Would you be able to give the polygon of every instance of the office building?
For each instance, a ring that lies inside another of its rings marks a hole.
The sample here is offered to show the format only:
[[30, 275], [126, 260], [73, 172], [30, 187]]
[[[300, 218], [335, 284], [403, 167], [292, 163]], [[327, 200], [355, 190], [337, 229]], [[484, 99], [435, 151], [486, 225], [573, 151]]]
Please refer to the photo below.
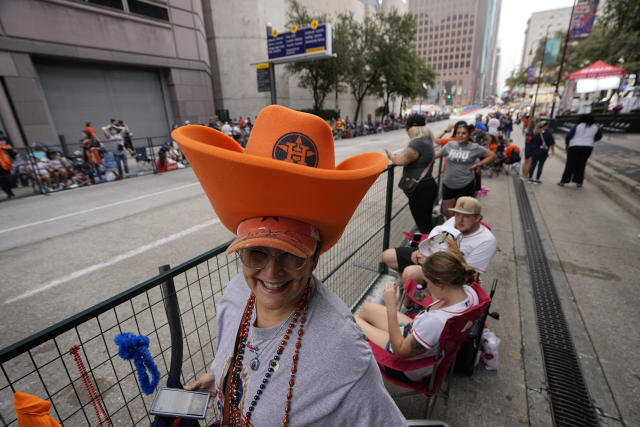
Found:
[[[91, 122], [97, 131], [111, 119], [122, 119], [129, 124], [134, 137], [155, 137], [153, 144], [165, 143], [173, 123], [206, 123], [216, 112], [222, 117], [253, 117], [271, 101], [269, 92], [258, 92], [255, 62], [267, 59], [266, 24], [270, 23], [281, 33], [288, 31], [286, 14], [289, 3], [285, 0], [245, 0], [241, 1], [213, 0], [0, 0], [0, 128], [6, 132], [17, 147], [41, 141], [56, 145], [63, 143], [70, 147], [79, 142], [85, 122]], [[300, 0], [301, 4], [315, 13], [323, 13], [329, 16], [348, 11], [361, 21], [366, 14], [396, 6], [407, 8], [401, 0], [388, 0], [383, 7], [377, 0], [329, 0], [322, 2]], [[297, 109], [311, 108], [313, 104], [311, 91], [298, 87], [298, 78], [289, 74], [282, 64], [276, 67], [278, 103]], [[324, 107], [340, 109], [343, 117], [353, 114], [355, 103], [349, 93], [329, 94]], [[376, 97], [368, 97], [363, 104], [361, 119], [365, 120], [381, 104]]]
[[552, 38], [558, 31], [565, 35], [568, 28], [571, 15], [572, 7], [567, 7], [532, 13], [527, 22], [527, 26], [525, 32], [525, 38], [520, 66], [522, 68], [527, 68], [533, 64], [536, 50], [547, 34]]
[[436, 87], [430, 90], [431, 96], [427, 98], [430, 102], [442, 105], [465, 106], [480, 103], [494, 92], [497, 72], [497, 62], [495, 58], [497, 50], [497, 37], [501, 4], [501, 0], [409, 0], [409, 11], [416, 18], [417, 28], [414, 44], [416, 51], [437, 74]]

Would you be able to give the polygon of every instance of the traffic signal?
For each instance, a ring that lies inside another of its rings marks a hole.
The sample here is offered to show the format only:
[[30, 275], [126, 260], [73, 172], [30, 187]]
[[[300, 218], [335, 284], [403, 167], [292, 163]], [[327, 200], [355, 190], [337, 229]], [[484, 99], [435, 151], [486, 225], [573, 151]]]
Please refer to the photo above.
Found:
[[450, 99], [451, 97], [451, 95], [449, 94], [447, 94], [447, 99]]

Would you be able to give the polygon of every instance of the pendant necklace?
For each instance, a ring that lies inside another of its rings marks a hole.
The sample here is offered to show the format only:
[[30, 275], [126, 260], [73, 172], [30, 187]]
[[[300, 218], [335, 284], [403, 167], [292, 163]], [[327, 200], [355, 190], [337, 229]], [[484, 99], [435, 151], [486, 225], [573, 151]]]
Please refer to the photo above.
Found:
[[[258, 370], [260, 366], [260, 355], [264, 353], [264, 351], [272, 346], [276, 337], [281, 334], [285, 325], [289, 322], [295, 310], [293, 310], [287, 318], [281, 323], [279, 328], [275, 332], [269, 339], [265, 341], [264, 347], [260, 350], [254, 343], [255, 349], [251, 347], [251, 341], [248, 339], [246, 348], [247, 348], [254, 353], [254, 357], [250, 360], [249, 367], [254, 371]], [[254, 331], [254, 328], [250, 328], [250, 333]], [[255, 343], [255, 336], [254, 341]]]
[[228, 420], [228, 424], [235, 426], [245, 426], [249, 425], [255, 409], [271, 378], [278, 368], [280, 358], [290, 337], [294, 334], [294, 330], [297, 325], [297, 337], [292, 358], [291, 374], [288, 382], [289, 386], [286, 395], [283, 422], [284, 427], [289, 424], [289, 416], [300, 348], [302, 344], [303, 330], [305, 325], [311, 286], [307, 285], [306, 290], [297, 305], [288, 324], [288, 326], [266, 371], [264, 377], [245, 414], [246, 420], [242, 421], [242, 415], [239, 408], [242, 394], [242, 383], [241, 374], [243, 357], [246, 346], [253, 308], [255, 307], [255, 295], [252, 293], [247, 303], [239, 328], [233, 362], [229, 379], [230, 386], [225, 394], [225, 407], [223, 419]]

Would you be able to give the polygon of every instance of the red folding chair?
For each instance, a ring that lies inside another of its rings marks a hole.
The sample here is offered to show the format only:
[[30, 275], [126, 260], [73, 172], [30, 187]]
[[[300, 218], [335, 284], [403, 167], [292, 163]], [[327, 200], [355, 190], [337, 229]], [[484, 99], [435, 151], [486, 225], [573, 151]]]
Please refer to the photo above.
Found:
[[[370, 347], [383, 375], [388, 381], [401, 387], [411, 389], [411, 392], [398, 394], [392, 397], [401, 397], [418, 392], [428, 396], [425, 408], [425, 418], [430, 418], [440, 386], [452, 367], [456, 354], [465, 340], [471, 329], [487, 308], [491, 301], [489, 296], [479, 284], [475, 283], [470, 285], [478, 295], [479, 301], [477, 305], [468, 308], [463, 314], [450, 318], [445, 325], [439, 341], [440, 353], [437, 357], [427, 358], [415, 360], [399, 359], [384, 349], [369, 341]], [[423, 368], [429, 366], [433, 367], [432, 374], [419, 382], [413, 382], [395, 375], [386, 368], [402, 372]]]

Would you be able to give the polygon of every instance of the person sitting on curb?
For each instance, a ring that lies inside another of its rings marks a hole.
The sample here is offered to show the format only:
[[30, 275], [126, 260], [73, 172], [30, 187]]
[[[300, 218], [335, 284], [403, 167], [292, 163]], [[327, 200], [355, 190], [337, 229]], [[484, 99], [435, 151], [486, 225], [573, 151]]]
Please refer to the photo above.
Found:
[[[460, 244], [460, 249], [468, 265], [478, 272], [482, 273], [486, 271], [495, 253], [497, 246], [497, 242], [494, 236], [488, 228], [482, 224], [481, 206], [478, 200], [472, 197], [459, 197], [452, 211], [456, 214], [440, 226], [434, 227], [431, 234], [443, 231], [455, 236], [455, 230], [462, 233], [462, 240]], [[419, 250], [408, 246], [387, 249], [382, 254], [382, 260], [386, 265], [400, 273], [402, 282], [412, 279], [419, 283], [425, 283], [425, 279], [420, 266], [428, 255], [422, 243]]]

